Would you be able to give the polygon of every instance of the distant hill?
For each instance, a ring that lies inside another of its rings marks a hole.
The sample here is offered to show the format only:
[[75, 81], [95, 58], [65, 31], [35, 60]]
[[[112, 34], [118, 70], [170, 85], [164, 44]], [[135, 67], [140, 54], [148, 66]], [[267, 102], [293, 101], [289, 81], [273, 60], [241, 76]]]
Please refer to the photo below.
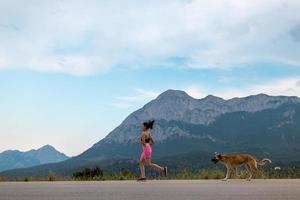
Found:
[[117, 127], [103, 139], [78, 156], [59, 163], [43, 165], [25, 169], [5, 171], [0, 176], [10, 177], [43, 176], [52, 171], [60, 175], [70, 175], [74, 170], [86, 166], [99, 165], [107, 170], [113, 171], [126, 167], [134, 170], [138, 168], [136, 162], [140, 155], [141, 147], [138, 141], [142, 122], [151, 119], [157, 120], [152, 131], [156, 143], [153, 147], [153, 159], [171, 165], [169, 169], [211, 167], [210, 158], [214, 151], [227, 153], [238, 152], [254, 153], [258, 158], [267, 157], [273, 160], [274, 164], [285, 165], [300, 162], [300, 101], [299, 97], [277, 96], [270, 96], [263, 94], [254, 95], [242, 98], [235, 98], [227, 100], [210, 95], [202, 99], [196, 99], [191, 97], [183, 91], [169, 90], [160, 95], [140, 109], [131, 114]]
[[30, 167], [43, 164], [60, 162], [65, 160], [69, 158], [64, 154], [58, 151], [53, 147], [49, 145], [46, 145], [36, 150], [31, 150], [26, 152], [22, 152], [17, 150], [10, 150], [0, 153], [0, 171], [8, 170], [10, 169], [23, 168]]

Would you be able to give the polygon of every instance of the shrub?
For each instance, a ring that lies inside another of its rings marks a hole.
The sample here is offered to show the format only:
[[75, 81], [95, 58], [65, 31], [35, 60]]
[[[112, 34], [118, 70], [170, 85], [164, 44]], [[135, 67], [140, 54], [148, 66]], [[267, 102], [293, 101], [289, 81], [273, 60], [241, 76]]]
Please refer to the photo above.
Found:
[[72, 177], [77, 180], [101, 180], [103, 177], [103, 170], [97, 166], [98, 167], [92, 168], [85, 168], [81, 170], [74, 173]]
[[56, 177], [54, 173], [50, 171], [48, 175], [48, 181], [55, 181], [56, 179]]

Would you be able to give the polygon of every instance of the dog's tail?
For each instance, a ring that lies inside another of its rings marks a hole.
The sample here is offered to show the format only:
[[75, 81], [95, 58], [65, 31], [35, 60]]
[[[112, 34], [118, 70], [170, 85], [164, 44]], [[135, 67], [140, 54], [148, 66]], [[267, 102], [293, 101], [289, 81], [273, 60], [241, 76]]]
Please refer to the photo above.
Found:
[[267, 163], [272, 163], [272, 161], [270, 159], [266, 158], [261, 160], [256, 160], [257, 162], [257, 164], [261, 165], [265, 165]]

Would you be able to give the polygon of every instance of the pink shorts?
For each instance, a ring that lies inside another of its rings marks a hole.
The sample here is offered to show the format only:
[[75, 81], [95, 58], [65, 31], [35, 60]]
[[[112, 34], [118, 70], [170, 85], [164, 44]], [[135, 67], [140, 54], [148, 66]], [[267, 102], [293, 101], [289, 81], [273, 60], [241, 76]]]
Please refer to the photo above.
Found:
[[142, 151], [141, 157], [147, 160], [150, 159], [151, 159], [152, 149], [150, 145], [150, 144], [147, 143], [143, 148], [143, 153]]

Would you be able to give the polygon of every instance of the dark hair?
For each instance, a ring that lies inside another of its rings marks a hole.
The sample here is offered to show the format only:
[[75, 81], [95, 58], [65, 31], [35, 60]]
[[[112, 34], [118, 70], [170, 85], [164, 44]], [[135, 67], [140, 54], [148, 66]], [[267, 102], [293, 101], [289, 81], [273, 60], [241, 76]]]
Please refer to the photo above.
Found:
[[153, 129], [153, 127], [155, 120], [149, 120], [148, 122], [144, 122], [143, 124], [146, 128], [147, 129]]

